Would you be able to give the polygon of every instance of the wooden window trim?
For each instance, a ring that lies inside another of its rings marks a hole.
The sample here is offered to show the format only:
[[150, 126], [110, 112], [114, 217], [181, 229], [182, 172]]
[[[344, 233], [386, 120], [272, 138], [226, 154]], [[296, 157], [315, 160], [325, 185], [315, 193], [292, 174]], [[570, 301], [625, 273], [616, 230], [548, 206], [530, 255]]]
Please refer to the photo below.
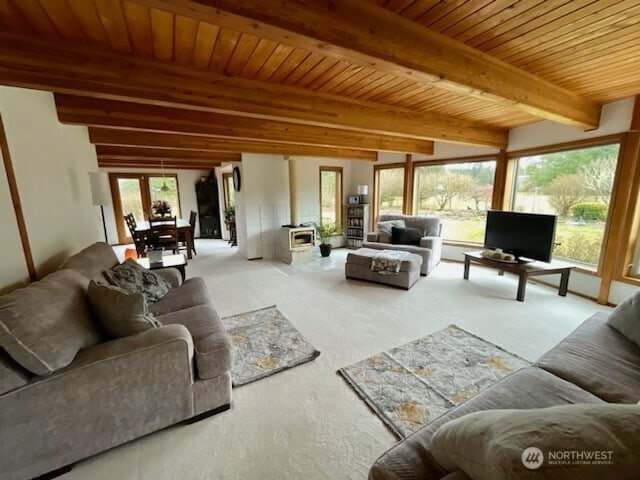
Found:
[[[378, 210], [379, 175], [380, 170], [395, 169], [400, 169], [398, 168], [406, 169], [406, 162], [397, 162], [393, 163], [387, 163], [378, 165], [374, 165], [373, 176], [373, 194], [372, 209], [373, 222], [377, 221], [379, 213]], [[407, 187], [406, 182], [406, 172], [404, 172], [403, 179], [404, 184], [403, 187], [403, 213], [405, 210], [406, 191]]]
[[335, 166], [319, 166], [319, 195], [320, 217], [320, 222], [322, 222], [322, 172], [333, 172], [337, 174], [336, 177], [337, 181], [336, 190], [336, 224], [342, 224], [343, 212], [343, 204], [344, 200], [343, 193], [343, 167]]
[[[622, 180], [622, 171], [624, 160], [624, 156], [627, 134], [621, 133], [562, 143], [514, 151], [505, 153], [511, 167], [511, 177], [505, 186], [510, 187], [509, 197], [507, 206], [505, 196], [505, 207], [510, 209], [515, 195], [515, 178], [517, 174], [517, 163], [520, 158], [555, 153], [614, 144], [620, 145], [611, 197], [611, 207], [605, 225], [600, 258], [597, 266], [592, 270], [576, 263], [576, 270], [603, 278], [603, 267], [610, 261], [614, 261], [611, 257], [613, 248], [613, 256], [618, 252], [611, 240], [611, 232], [619, 223], [617, 210], [619, 185]], [[569, 263], [573, 262], [566, 260], [562, 260]]]
[[618, 134], [615, 134], [561, 143], [513, 151], [507, 151], [506, 154], [508, 159], [513, 159], [544, 154], [554, 153], [585, 148], [607, 145], [617, 143], [621, 143], [624, 141], [625, 133]]
[[175, 178], [176, 183], [176, 187], [178, 202], [178, 208], [180, 212], [180, 218], [187, 218], [182, 208], [180, 193], [179, 183], [178, 179], [178, 175], [174, 173], [163, 174], [145, 173], [147, 185], [150, 195], [150, 190], [149, 181], [150, 177], [159, 178], [164, 178], [162, 177], [171, 178]]
[[[115, 221], [119, 244], [132, 242], [123, 222], [121, 221], [124, 215], [118, 185], [117, 178], [130, 178], [137, 179], [140, 184], [143, 212], [147, 216], [151, 208], [151, 198], [149, 182], [149, 177], [163, 177], [162, 173], [158, 174], [154, 173], [120, 172], [109, 172], [109, 181], [114, 210]], [[182, 216], [182, 209], [180, 197], [180, 191], [177, 174], [172, 173], [170, 174], [164, 174], [164, 177], [171, 178], [175, 178], [176, 182], [178, 198], [178, 207]]]
[[231, 172], [223, 172], [222, 175], [223, 191], [224, 201], [225, 211], [231, 205], [229, 204], [231, 196], [231, 192], [229, 190], [228, 184], [228, 180], [233, 178], [233, 173]]

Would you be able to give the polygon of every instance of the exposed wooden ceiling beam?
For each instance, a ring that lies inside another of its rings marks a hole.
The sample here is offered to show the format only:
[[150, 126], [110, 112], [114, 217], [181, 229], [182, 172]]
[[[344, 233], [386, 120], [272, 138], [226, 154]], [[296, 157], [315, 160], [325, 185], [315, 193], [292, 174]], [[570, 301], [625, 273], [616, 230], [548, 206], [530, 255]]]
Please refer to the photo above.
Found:
[[99, 127], [121, 128], [160, 132], [196, 134], [217, 137], [271, 141], [329, 147], [350, 148], [364, 150], [433, 154], [433, 141], [331, 128], [223, 114], [107, 100], [57, 94], [55, 97], [59, 120], [63, 123], [76, 124]]
[[96, 154], [101, 157], [124, 161], [134, 159], [143, 159], [162, 160], [168, 162], [175, 160], [184, 161], [221, 163], [222, 162], [241, 162], [241, 153], [221, 152], [205, 151], [170, 149], [151, 148], [139, 147], [120, 147], [114, 146], [96, 145]]
[[117, 168], [140, 169], [160, 168], [171, 169], [204, 170], [210, 170], [222, 164], [218, 162], [203, 162], [181, 161], [174, 160], [172, 161], [164, 161], [162, 166], [160, 160], [149, 159], [147, 158], [124, 160], [113, 159], [106, 157], [98, 156], [98, 167], [103, 168]]
[[255, 117], [425, 139], [471, 144], [504, 147], [507, 141], [507, 131], [439, 115], [404, 110], [374, 103], [318, 93], [298, 88], [226, 76], [153, 60], [124, 55], [64, 42], [52, 42], [0, 32], [0, 84], [71, 94]]
[[376, 152], [342, 148], [331, 148], [303, 145], [298, 145], [270, 142], [258, 142], [247, 140], [222, 139], [196, 135], [168, 134], [139, 131], [98, 128], [89, 127], [89, 140], [94, 144], [127, 147], [141, 147], [159, 149], [195, 150], [199, 151], [277, 154], [295, 156], [336, 158], [373, 161], [377, 161]]
[[216, 24], [376, 69], [402, 77], [430, 83], [442, 88], [501, 104], [510, 105], [540, 117], [588, 129], [598, 128], [600, 106], [532, 74], [391, 12], [370, 1], [360, 0], [337, 1], [311, 0], [134, 0], [139, 3], [193, 17]]

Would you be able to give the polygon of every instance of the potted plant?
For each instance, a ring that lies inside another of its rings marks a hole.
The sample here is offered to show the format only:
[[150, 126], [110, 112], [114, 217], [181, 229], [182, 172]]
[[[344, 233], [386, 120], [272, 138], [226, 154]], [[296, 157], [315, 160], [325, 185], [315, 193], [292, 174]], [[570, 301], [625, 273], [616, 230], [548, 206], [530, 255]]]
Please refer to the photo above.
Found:
[[235, 222], [235, 207], [236, 206], [232, 205], [227, 207], [224, 211], [225, 219], [226, 222]]
[[155, 234], [149, 234], [144, 239], [145, 249], [146, 255], [150, 263], [158, 263], [162, 262], [162, 258], [163, 252], [160, 245], [160, 239], [159, 235]]
[[327, 219], [325, 219], [319, 224], [321, 225], [316, 225], [316, 232], [320, 242], [319, 246], [322, 257], [326, 257], [330, 256], [332, 247], [329, 242], [331, 237], [342, 233], [342, 226], [337, 223]]
[[166, 215], [170, 215], [171, 211], [171, 205], [165, 200], [157, 200], [152, 203], [152, 211], [154, 215], [158, 217], [162, 217]]

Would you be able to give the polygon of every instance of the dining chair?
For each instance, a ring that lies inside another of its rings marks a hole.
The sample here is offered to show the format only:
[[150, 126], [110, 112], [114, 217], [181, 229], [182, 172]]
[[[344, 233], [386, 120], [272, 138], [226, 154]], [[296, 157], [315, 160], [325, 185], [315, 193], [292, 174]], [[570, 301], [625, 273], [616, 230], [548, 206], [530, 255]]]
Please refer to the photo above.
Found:
[[134, 215], [130, 213], [124, 216], [124, 220], [128, 228], [129, 232], [134, 244], [138, 257], [145, 257], [145, 250], [144, 237], [140, 233], [136, 232], [137, 223], [136, 223]]
[[149, 218], [149, 230], [146, 235], [158, 235], [160, 245], [165, 249], [172, 250], [174, 254], [178, 252], [179, 246], [179, 238], [177, 224], [177, 217], [173, 217]]

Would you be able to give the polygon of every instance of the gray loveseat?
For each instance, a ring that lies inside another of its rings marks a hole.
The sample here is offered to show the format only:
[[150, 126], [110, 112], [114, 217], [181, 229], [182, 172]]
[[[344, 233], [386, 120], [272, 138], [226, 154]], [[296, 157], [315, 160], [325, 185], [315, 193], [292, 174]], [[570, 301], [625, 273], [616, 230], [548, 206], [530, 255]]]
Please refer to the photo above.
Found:
[[387, 249], [405, 251], [420, 255], [423, 259], [420, 272], [422, 276], [428, 275], [436, 265], [440, 264], [442, 253], [442, 243], [441, 232], [442, 228], [439, 217], [431, 216], [416, 216], [396, 214], [384, 214], [379, 216], [378, 222], [394, 220], [403, 220], [407, 228], [416, 228], [422, 231], [423, 235], [419, 246], [409, 245], [402, 245], [380, 242], [378, 231], [369, 233], [363, 245], [364, 248], [383, 250]]
[[102, 271], [117, 265], [118, 261], [111, 247], [104, 243], [97, 243], [70, 258], [60, 270], [27, 287], [0, 298], [0, 396], [0, 477], [4, 480], [27, 479], [64, 468], [86, 457], [179, 422], [189, 422], [229, 408], [231, 400], [231, 378], [232, 346], [209, 299], [206, 287], [201, 278], [192, 278], [182, 284], [180, 275], [176, 269], [159, 270], [172, 285], [170, 292], [158, 302], [150, 306], [150, 310], [164, 326], [135, 335], [107, 341], [102, 336], [91, 317], [87, 297], [89, 279], [102, 279]]
[[[516, 372], [451, 410], [400, 442], [385, 453], [374, 463], [369, 476], [370, 480], [449, 480], [473, 477], [470, 471], [468, 477], [455, 469], [446, 470], [435, 461], [430, 450], [433, 437], [439, 427], [452, 420], [477, 411], [499, 409], [534, 409], [560, 405], [613, 403], [636, 404], [640, 398], [640, 348], [624, 336], [606, 324], [607, 314], [597, 313], [586, 321], [564, 340], [540, 358], [533, 366]], [[640, 459], [638, 459], [638, 472], [640, 472]]]

